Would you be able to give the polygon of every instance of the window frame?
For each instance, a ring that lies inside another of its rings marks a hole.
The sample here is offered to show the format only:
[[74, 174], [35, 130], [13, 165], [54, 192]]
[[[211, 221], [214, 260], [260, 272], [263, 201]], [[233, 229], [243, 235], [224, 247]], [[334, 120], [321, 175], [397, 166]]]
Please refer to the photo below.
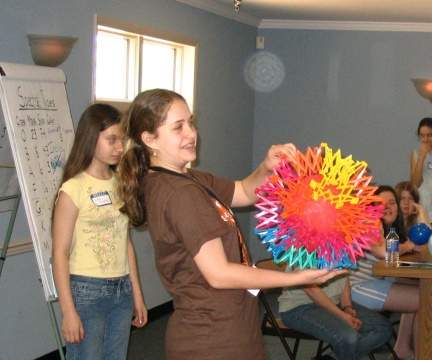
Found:
[[[152, 28], [148, 28], [98, 16], [96, 16], [94, 27], [94, 41], [93, 62], [92, 101], [110, 104], [116, 107], [123, 112], [127, 110], [132, 100], [127, 100], [123, 101], [115, 99], [96, 98], [96, 36], [99, 27], [108, 28], [108, 31], [114, 29], [116, 33], [120, 34], [124, 33], [127, 36], [135, 37], [140, 40], [134, 46], [134, 55], [131, 55], [129, 60], [135, 63], [134, 75], [129, 74], [128, 82], [130, 86], [134, 86], [134, 92], [138, 93], [141, 87], [142, 69], [141, 70], [142, 63], [140, 59], [142, 52], [142, 47], [143, 41], [154, 41], [160, 43], [167, 42], [168, 45], [180, 48], [184, 51], [185, 47], [189, 47], [193, 48], [193, 91], [185, 91], [182, 86], [182, 92], [193, 112], [195, 112], [197, 86], [198, 62], [198, 54], [199, 47], [197, 41], [179, 34], [159, 31]], [[184, 63], [176, 64], [176, 66], [181, 66], [184, 71]], [[176, 72], [181, 79], [183, 76]], [[185, 56], [187, 55], [183, 53], [183, 62]], [[192, 61], [189, 57], [188, 61]]]

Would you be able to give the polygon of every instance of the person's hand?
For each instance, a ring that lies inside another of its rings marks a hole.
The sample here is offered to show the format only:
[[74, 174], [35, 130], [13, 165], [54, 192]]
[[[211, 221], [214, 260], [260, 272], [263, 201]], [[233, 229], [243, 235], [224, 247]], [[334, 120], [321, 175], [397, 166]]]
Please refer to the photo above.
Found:
[[420, 142], [419, 147], [418, 153], [418, 157], [424, 159], [427, 155], [430, 150], [430, 144], [426, 142]]
[[418, 203], [412, 202], [412, 205], [411, 214], [418, 215], [423, 215], [423, 217], [426, 213], [426, 211], [425, 209], [422, 205]]
[[281, 159], [285, 157], [289, 161], [294, 159], [297, 150], [294, 144], [288, 143], [284, 144], [272, 145], [268, 151], [266, 157], [263, 162], [264, 168], [265, 166], [266, 171], [272, 171], [274, 167], [278, 165]]
[[420, 209], [421, 205], [417, 203], [415, 203], [414, 201], [412, 202], [411, 203], [410, 215], [415, 215], [420, 214], [418, 213], [422, 210]]
[[412, 206], [411, 213], [418, 216], [419, 217], [418, 222], [423, 222], [429, 225], [428, 222], [428, 218], [426, 209], [422, 205], [418, 203], [412, 202]]
[[132, 325], [139, 328], [143, 327], [147, 322], [148, 320], [148, 314], [147, 309], [143, 301], [136, 301], [138, 302], [134, 302], [134, 316], [132, 321]]
[[84, 329], [80, 317], [76, 311], [72, 311], [63, 315], [62, 328], [62, 334], [64, 339], [66, 343], [77, 343], [81, 342], [84, 338]]
[[414, 251], [416, 246], [415, 242], [414, 244], [410, 239], [406, 239], [408, 240], [403, 243], [403, 249], [399, 249], [403, 251], [400, 251], [401, 255], [404, 254], [408, 254]]
[[355, 330], [359, 330], [362, 324], [361, 320], [354, 316], [346, 312], [343, 312], [343, 315], [341, 315], [342, 319]]
[[346, 305], [342, 307], [342, 310], [346, 313], [354, 317], [357, 317], [357, 313], [355, 309], [352, 305]]
[[313, 269], [308, 269], [310, 270], [305, 270], [299, 271], [299, 274], [304, 278], [303, 283], [312, 285], [313, 284], [322, 284], [335, 277], [343, 274], [347, 274], [347, 270], [337, 270], [319, 269], [321, 270]]

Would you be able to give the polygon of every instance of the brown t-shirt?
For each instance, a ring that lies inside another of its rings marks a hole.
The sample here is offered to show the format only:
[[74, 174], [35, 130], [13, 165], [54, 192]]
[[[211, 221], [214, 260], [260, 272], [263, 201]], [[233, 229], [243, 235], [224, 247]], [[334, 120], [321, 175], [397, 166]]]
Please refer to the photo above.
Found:
[[[212, 288], [202, 276], [193, 259], [204, 243], [215, 238], [221, 238], [227, 258], [230, 262], [240, 263], [240, 252], [236, 226], [218, 211], [214, 200], [204, 188], [191, 179], [161, 172], [152, 172], [146, 177], [145, 194], [149, 228], [154, 247], [157, 267], [163, 283], [173, 298], [175, 310], [169, 321], [165, 342], [168, 360], [257, 360], [264, 359], [263, 343], [259, 325], [259, 316], [256, 298], [245, 290], [220, 290]], [[230, 204], [234, 194], [234, 182], [191, 169], [189, 173], [214, 192], [223, 203]]]

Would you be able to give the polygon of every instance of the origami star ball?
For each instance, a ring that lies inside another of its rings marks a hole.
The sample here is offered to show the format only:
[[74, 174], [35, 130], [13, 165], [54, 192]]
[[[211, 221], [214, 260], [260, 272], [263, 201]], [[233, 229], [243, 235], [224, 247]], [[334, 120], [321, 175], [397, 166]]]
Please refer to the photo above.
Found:
[[256, 235], [272, 254], [275, 263], [286, 262], [290, 267], [307, 268], [356, 268], [358, 258], [364, 255], [364, 251], [381, 238], [380, 219], [383, 213], [383, 200], [375, 194], [377, 187], [370, 185], [372, 177], [367, 174], [367, 162], [353, 160], [352, 156], [342, 157], [340, 150], [334, 151], [323, 142], [320, 146], [307, 148], [304, 154], [298, 150], [293, 158], [284, 158], [273, 171], [273, 175], [267, 178], [264, 184], [256, 189], [257, 200], [256, 207], [258, 211], [256, 215], [257, 223], [255, 230]]

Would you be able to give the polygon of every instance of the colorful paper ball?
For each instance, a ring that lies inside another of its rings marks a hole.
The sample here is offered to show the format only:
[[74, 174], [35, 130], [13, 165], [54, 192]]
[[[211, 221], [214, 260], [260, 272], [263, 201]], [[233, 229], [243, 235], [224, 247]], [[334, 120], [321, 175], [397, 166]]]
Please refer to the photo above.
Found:
[[408, 236], [411, 241], [417, 245], [423, 245], [427, 243], [429, 239], [432, 234], [432, 231], [429, 226], [423, 223], [413, 225], [408, 232]]
[[255, 216], [257, 220], [255, 234], [272, 254], [275, 263], [286, 262], [290, 267], [307, 268], [357, 268], [357, 258], [364, 255], [364, 250], [369, 249], [371, 244], [381, 239], [380, 217], [383, 213], [383, 200], [375, 194], [377, 187], [369, 185], [372, 177], [367, 174], [367, 163], [363, 161], [354, 161], [351, 156], [343, 158], [339, 149], [335, 153], [327, 144], [309, 148], [303, 153], [298, 150], [293, 158], [284, 158], [274, 170], [272, 176], [268, 177], [264, 184], [256, 189], [258, 212]]

